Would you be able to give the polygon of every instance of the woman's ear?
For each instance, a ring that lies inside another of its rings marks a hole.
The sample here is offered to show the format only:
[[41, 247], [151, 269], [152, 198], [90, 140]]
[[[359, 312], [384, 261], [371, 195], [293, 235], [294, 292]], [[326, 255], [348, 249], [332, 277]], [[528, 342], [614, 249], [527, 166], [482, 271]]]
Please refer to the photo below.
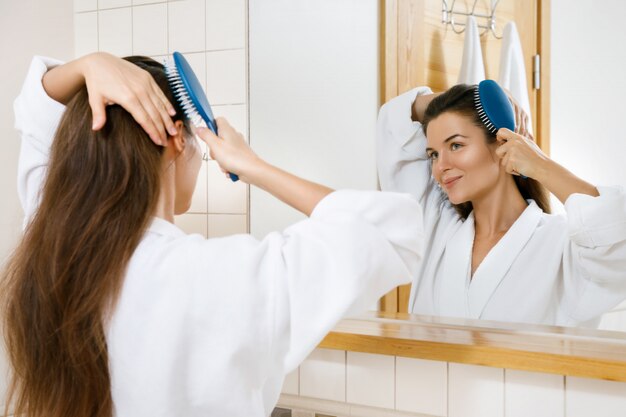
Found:
[[176, 120], [174, 124], [177, 130], [177, 134], [172, 136], [173, 135], [168, 135], [168, 147], [172, 145], [178, 154], [183, 151], [186, 145], [186, 139], [184, 123], [180, 120]]

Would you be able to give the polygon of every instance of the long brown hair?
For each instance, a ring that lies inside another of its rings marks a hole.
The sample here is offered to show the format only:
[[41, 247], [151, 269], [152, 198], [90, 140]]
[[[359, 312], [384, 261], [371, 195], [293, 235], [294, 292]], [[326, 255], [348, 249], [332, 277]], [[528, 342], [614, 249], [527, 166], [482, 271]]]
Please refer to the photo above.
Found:
[[[475, 126], [481, 127], [485, 135], [487, 143], [493, 143], [497, 140], [496, 135], [491, 133], [485, 126], [480, 119], [476, 110], [474, 102], [474, 92], [476, 85], [459, 84], [454, 86], [442, 94], [434, 98], [429, 104], [425, 112], [423, 123], [423, 128], [425, 135], [427, 132], [428, 124], [441, 114], [449, 112], [455, 113], [469, 118]], [[533, 199], [541, 209], [546, 213], [551, 213], [550, 205], [549, 194], [546, 188], [536, 180], [519, 176], [513, 176], [515, 182], [519, 191], [524, 199]], [[471, 201], [458, 204], [452, 204], [461, 218], [466, 219], [473, 209]]]
[[[68, 104], [52, 143], [47, 176], [43, 185], [39, 208], [27, 227], [24, 236], [11, 257], [3, 274], [3, 329], [12, 371], [5, 414], [13, 405], [15, 415], [34, 417], [110, 417], [113, 412], [105, 328], [106, 317], [111, 311], [121, 287], [127, 264], [147, 228], [159, 197], [162, 148], [154, 144], [129, 113], [117, 105], [106, 107], [107, 122], [102, 130], [93, 133], [87, 91], [84, 87]], [[182, 120], [183, 114], [172, 94], [162, 65], [147, 57], [125, 58], [149, 72], [178, 111], [173, 120]]]

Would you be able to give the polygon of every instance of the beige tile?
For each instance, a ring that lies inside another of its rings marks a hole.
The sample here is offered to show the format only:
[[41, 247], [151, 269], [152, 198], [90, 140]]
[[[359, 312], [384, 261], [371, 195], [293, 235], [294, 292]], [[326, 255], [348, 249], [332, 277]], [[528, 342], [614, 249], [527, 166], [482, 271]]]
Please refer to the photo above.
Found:
[[347, 352], [347, 379], [346, 383], [347, 389], [347, 402], [356, 404], [390, 409], [394, 409], [395, 375], [395, 361], [393, 356], [369, 354], [367, 353]]
[[564, 377], [560, 375], [546, 374], [506, 369], [505, 372], [505, 417], [525, 417], [529, 416], [538, 417], [565, 417], [564, 400]]
[[214, 214], [246, 214], [248, 205], [248, 185], [241, 181], [234, 182], [223, 173], [216, 161], [208, 161], [208, 212]]
[[299, 367], [294, 370], [286, 375], [281, 392], [282, 394], [299, 395]]
[[132, 53], [132, 12], [130, 7], [125, 8], [99, 11], [98, 29], [99, 33], [99, 50], [108, 52], [121, 57], [131, 55]]
[[74, 12], [77, 13], [77, 12], [94, 11], [98, 9], [98, 7], [97, 0], [74, 0]]
[[[203, 162], [200, 169], [198, 176], [194, 193], [192, 196], [192, 200], [190, 208], [188, 211], [190, 213], [195, 213], [208, 214], [207, 182], [208, 170], [207, 163]], [[205, 144], [199, 145], [200, 152], [204, 152], [203, 151]]]
[[165, 55], [168, 51], [167, 44], [168, 40], [167, 35], [167, 4], [155, 4], [133, 7], [133, 54], [138, 55]]
[[209, 100], [213, 105], [228, 104], [238, 104], [246, 102], [246, 57], [244, 49], [223, 51], [207, 52], [207, 93]]
[[344, 402], [346, 399], [346, 352], [341, 350], [321, 349], [315, 349], [309, 356], [300, 366], [300, 395], [308, 397]]
[[503, 417], [504, 401], [504, 370], [499, 368], [453, 363], [449, 363], [448, 384], [448, 417]]
[[216, 50], [240, 48], [245, 48], [246, 26], [246, 0], [207, 0], [206, 5], [206, 50]]
[[214, 214], [208, 214], [209, 222], [209, 237], [213, 238], [216, 237], [222, 237], [237, 234], [242, 234], [247, 233], [247, 215]]
[[88, 12], [86, 13], [76, 13], [74, 16], [74, 56], [79, 57], [89, 53], [98, 51], [98, 12]]
[[176, 51], [181, 52], [200, 52], [205, 50], [205, 5], [204, 0], [183, 0], [185, 1], [172, 2], [168, 4], [169, 34], [169, 53]]
[[200, 234], [206, 238], [208, 234], [207, 231], [207, 214], [192, 214], [188, 213], [179, 216], [175, 216], [175, 224], [187, 234]]
[[396, 357], [396, 410], [422, 413], [437, 416], [447, 416], [447, 362], [408, 358]]
[[247, 141], [248, 140], [247, 125], [247, 106], [244, 104], [237, 105], [222, 105], [212, 106], [213, 110], [216, 117], [222, 117], [226, 119], [229, 123], [232, 126], [239, 132], [243, 134]]
[[100, 10], [104, 9], [117, 8], [131, 6], [132, 3], [131, 0], [98, 0], [98, 7]]
[[567, 413], [567, 417], [611, 417], [622, 416], [626, 414], [626, 383], [622, 382], [609, 381], [574, 377], [566, 377], [565, 388], [565, 408]]
[[167, 0], [132, 0], [132, 4], [135, 5], [140, 5], [158, 3], [167, 3]]

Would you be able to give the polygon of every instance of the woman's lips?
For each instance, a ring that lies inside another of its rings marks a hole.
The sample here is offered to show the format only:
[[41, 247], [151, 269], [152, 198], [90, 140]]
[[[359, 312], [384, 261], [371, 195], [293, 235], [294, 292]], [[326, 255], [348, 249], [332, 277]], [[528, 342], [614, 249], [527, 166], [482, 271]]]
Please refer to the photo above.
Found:
[[445, 188], [449, 189], [450, 188], [454, 186], [462, 177], [463, 176], [457, 176], [446, 179], [443, 183]]

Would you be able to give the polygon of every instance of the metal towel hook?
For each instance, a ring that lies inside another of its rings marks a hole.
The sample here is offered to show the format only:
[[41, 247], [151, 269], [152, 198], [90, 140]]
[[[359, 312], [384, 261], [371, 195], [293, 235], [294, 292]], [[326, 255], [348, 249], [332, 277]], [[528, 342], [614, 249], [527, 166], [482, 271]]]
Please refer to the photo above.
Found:
[[502, 39], [502, 35], [498, 35], [496, 29], [496, 18], [495, 11], [500, 0], [496, 0], [492, 2], [491, 10], [489, 14], [476, 13], [475, 11], [478, 0], [474, 0], [470, 13], [455, 11], [454, 7], [456, 0], [452, 0], [451, 6], [448, 7], [448, 0], [442, 0], [442, 23], [446, 25], [450, 25], [453, 31], [458, 34], [465, 32], [466, 22], [457, 22], [455, 19], [456, 16], [464, 16], [466, 17], [473, 16], [479, 20], [478, 27], [484, 29], [480, 34], [481, 36], [490, 31], [496, 39]]

